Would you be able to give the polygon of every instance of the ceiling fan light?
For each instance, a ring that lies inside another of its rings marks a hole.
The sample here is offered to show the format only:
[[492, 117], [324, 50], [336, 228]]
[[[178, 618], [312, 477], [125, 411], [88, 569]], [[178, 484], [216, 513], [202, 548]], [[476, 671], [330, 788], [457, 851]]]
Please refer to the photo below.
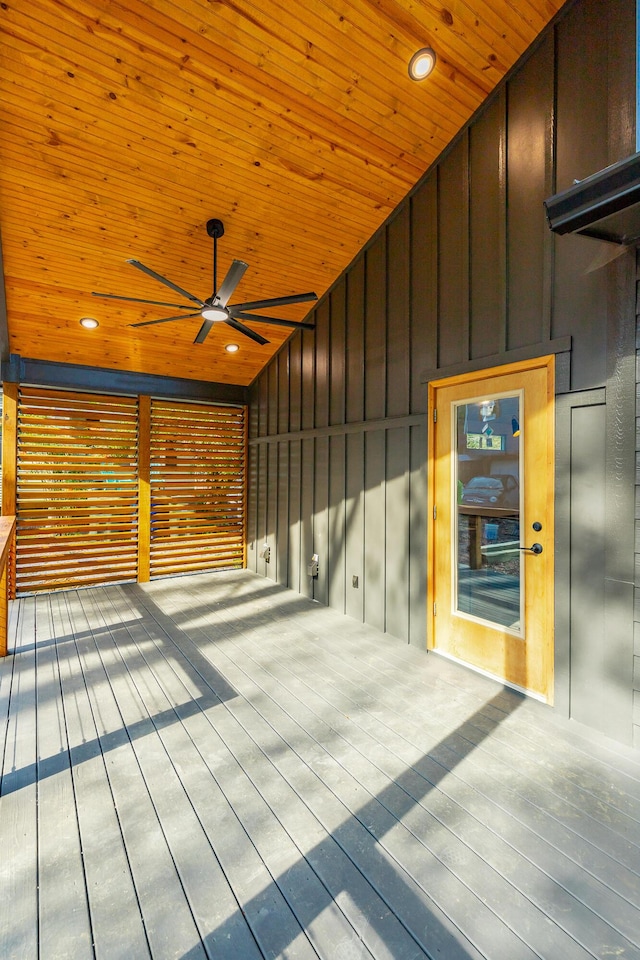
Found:
[[203, 319], [218, 322], [227, 320], [229, 315], [226, 308], [219, 306], [207, 306], [201, 310], [201, 315]]
[[415, 81], [419, 81], [425, 79], [434, 69], [436, 62], [436, 55], [434, 50], [428, 46], [419, 50], [412, 56], [408, 66], [408, 70], [410, 78]]

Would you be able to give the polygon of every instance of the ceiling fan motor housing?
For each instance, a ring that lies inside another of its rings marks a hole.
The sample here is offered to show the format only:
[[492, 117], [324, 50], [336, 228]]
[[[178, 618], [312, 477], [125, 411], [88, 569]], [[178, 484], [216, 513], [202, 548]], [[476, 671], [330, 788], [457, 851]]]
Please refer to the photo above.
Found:
[[222, 220], [213, 218], [207, 221], [206, 228], [207, 234], [214, 239], [220, 239], [224, 234], [224, 226]]

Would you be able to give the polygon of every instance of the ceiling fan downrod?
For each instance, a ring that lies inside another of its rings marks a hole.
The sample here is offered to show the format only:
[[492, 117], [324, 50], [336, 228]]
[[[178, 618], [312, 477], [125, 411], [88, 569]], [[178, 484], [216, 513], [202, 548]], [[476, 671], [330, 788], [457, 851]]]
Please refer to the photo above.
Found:
[[213, 298], [218, 289], [217, 276], [217, 240], [224, 235], [224, 227], [223, 222], [219, 219], [214, 218], [207, 221], [206, 226], [207, 234], [214, 240], [213, 249], [213, 267], [214, 291]]

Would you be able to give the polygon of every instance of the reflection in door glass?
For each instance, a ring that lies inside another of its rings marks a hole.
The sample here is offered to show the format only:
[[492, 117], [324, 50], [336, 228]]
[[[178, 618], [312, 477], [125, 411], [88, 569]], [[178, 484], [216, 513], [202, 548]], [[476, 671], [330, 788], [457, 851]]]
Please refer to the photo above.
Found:
[[521, 604], [519, 513], [520, 509], [520, 397], [512, 396], [457, 404], [456, 431], [456, 521], [457, 543], [456, 580], [456, 609], [460, 612], [520, 632]]

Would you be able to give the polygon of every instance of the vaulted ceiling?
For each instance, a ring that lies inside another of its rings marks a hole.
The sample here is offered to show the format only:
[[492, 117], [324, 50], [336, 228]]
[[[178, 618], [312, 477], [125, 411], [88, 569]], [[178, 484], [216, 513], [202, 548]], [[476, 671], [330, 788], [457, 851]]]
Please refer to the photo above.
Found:
[[[202, 345], [192, 343], [202, 321], [198, 317], [135, 329], [131, 323], [176, 314], [176, 310], [92, 297], [92, 290], [180, 304], [189, 303], [125, 261], [133, 257], [204, 300], [213, 292], [213, 247], [205, 225], [210, 218], [221, 218], [226, 230], [218, 245], [219, 281], [234, 258], [250, 264], [230, 303], [314, 291], [321, 297], [562, 5], [561, 0], [303, 0], [10, 0], [0, 3], [0, 217], [10, 350], [24, 357], [248, 385], [292, 331], [286, 327], [247, 323], [271, 342], [263, 347], [221, 322]], [[406, 66], [415, 49], [431, 45], [439, 57], [433, 75], [418, 84], [409, 79]], [[271, 314], [301, 321], [310, 304], [298, 304], [273, 310]], [[83, 330], [78, 321], [89, 315], [100, 321], [96, 331]], [[223, 348], [233, 340], [241, 349], [231, 356]]]

